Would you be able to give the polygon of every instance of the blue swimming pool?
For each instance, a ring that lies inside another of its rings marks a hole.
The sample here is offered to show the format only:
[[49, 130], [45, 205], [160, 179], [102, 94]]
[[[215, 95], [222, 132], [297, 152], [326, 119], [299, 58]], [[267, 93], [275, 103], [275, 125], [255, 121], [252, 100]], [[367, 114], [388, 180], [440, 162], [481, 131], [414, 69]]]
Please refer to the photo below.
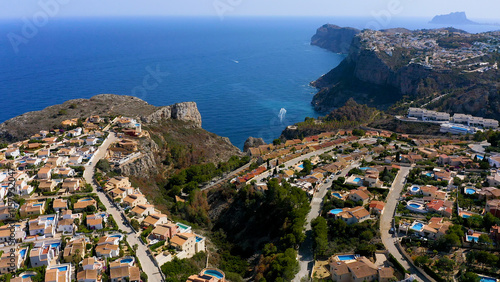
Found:
[[64, 266], [56, 268], [60, 271], [67, 271], [68, 270], [68, 266]]
[[462, 218], [469, 218], [472, 217], [468, 214], [462, 214]]
[[93, 199], [91, 198], [84, 198], [86, 199], [81, 199], [78, 201], [83, 202], [90, 201]]
[[198, 237], [197, 235], [196, 240], [196, 242], [199, 242], [203, 240], [203, 238], [202, 237]]
[[303, 164], [301, 164], [297, 167], [303, 169], [304, 168]]
[[426, 176], [431, 177], [432, 177], [432, 173], [429, 172], [425, 174]]
[[355, 255], [339, 255], [338, 258], [340, 261], [344, 261], [355, 260]]
[[476, 193], [475, 189], [469, 188], [468, 187], [465, 191], [466, 194], [471, 195]]
[[133, 259], [131, 258], [126, 258], [128, 259], [123, 259], [119, 262], [124, 263], [130, 264], [129, 263], [133, 262]]
[[115, 234], [108, 237], [112, 238], [122, 238], [122, 235], [118, 234]]
[[55, 217], [47, 217], [47, 220], [52, 221], [53, 221]]
[[59, 247], [61, 244], [62, 243], [58, 242], [56, 243], [52, 243], [51, 246], [53, 248]]
[[22, 249], [21, 251], [20, 249], [20, 255], [23, 259], [26, 253], [26, 249]]
[[425, 226], [421, 223], [417, 223], [415, 224], [410, 228], [417, 231], [421, 231], [423, 228]]
[[365, 170], [370, 169], [370, 167], [360, 167], [360, 170]]
[[411, 188], [411, 191], [416, 192], [420, 190], [420, 188], [416, 186], [415, 186]]
[[479, 276], [480, 280], [480, 282], [496, 282], [497, 280], [497, 279], [489, 277], [483, 276]]
[[340, 199], [342, 198], [340, 194], [341, 193], [334, 192], [336, 193], [332, 193], [332, 195]]
[[208, 270], [204, 271], [204, 274], [214, 277], [218, 279], [220, 279], [224, 278], [223, 274], [221, 272], [214, 270]]
[[184, 230], [188, 230], [190, 227], [181, 223], [176, 223], [176, 224], [179, 228]]
[[477, 243], [478, 241], [478, 237], [470, 236], [472, 235], [467, 235], [467, 240], [468, 242], [472, 242], [472, 241]]
[[332, 214], [336, 215], [344, 210], [341, 209], [333, 209], [328, 212], [331, 214]]
[[477, 159], [479, 160], [483, 160], [484, 158], [484, 157], [480, 155], [476, 155]]
[[412, 203], [408, 205], [411, 207], [417, 209], [421, 208], [421, 205], [419, 204]]
[[357, 177], [353, 180], [356, 184], [357, 183], [361, 181], [361, 178]]
[[21, 276], [21, 278], [26, 279], [32, 277], [36, 276], [34, 275], [36, 274], [25, 274]]
[[42, 206], [44, 204], [42, 203], [38, 203], [36, 204], [32, 205], [34, 206]]

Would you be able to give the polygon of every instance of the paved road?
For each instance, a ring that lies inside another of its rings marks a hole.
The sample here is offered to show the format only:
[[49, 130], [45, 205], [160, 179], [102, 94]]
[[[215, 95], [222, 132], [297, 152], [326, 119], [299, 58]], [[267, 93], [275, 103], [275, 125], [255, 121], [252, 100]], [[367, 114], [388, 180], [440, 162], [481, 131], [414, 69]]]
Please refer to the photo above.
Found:
[[[314, 265], [313, 244], [312, 232], [311, 227], [311, 221], [320, 215], [323, 201], [328, 189], [331, 185], [332, 181], [328, 181], [327, 183], [320, 185], [319, 191], [315, 193], [311, 202], [311, 209], [307, 217], [307, 221], [305, 230], [306, 232], [306, 238], [299, 248], [298, 261], [299, 259], [300, 271], [296, 275], [293, 281], [298, 282], [304, 277], [310, 277], [311, 271]], [[345, 176], [351, 169], [358, 165], [357, 163], [353, 163], [345, 168], [340, 175], [336, 175], [333, 179], [336, 179], [341, 176]]]
[[389, 252], [408, 270], [413, 274], [417, 274], [417, 281], [428, 281], [420, 272], [409, 264], [396, 247], [396, 238], [393, 238], [389, 231], [391, 227], [394, 213], [398, 203], [398, 200], [403, 189], [405, 180], [408, 174], [412, 167], [401, 167], [400, 171], [394, 181], [391, 189], [387, 197], [387, 202], [384, 210], [381, 216], [380, 226], [381, 236], [384, 245]]
[[214, 183], [205, 187], [204, 187], [201, 189], [202, 191], [207, 190], [209, 190], [230, 180], [235, 177], [236, 175], [242, 171], [246, 170], [250, 165], [252, 161], [250, 161], [250, 162], [235, 170], [230, 172], [230, 173], [225, 176]]
[[[328, 147], [326, 148], [311, 152], [306, 154], [290, 160], [284, 163], [282, 164], [284, 164], [286, 168], [293, 166], [306, 159], [308, 159], [314, 156], [317, 156], [327, 152], [338, 146], [339, 145], [335, 145], [335, 146]], [[247, 181], [249, 184], [252, 180], [256, 180], [258, 183], [269, 176], [273, 173], [273, 170], [271, 169]], [[277, 159], [274, 159], [269, 162], [274, 163], [275, 163]]]
[[107, 212], [113, 216], [118, 226], [119, 230], [124, 231], [127, 235], [127, 241], [131, 246], [138, 245], [138, 248], [136, 254], [142, 266], [141, 271], [145, 272], [148, 276], [148, 281], [164, 281], [160, 273], [160, 269], [154, 264], [154, 258], [148, 256], [147, 248], [139, 239], [139, 234], [134, 233], [132, 229], [127, 225], [123, 224], [123, 213], [116, 208], [114, 206], [109, 200], [103, 192], [98, 192], [97, 187], [93, 179], [95, 166], [97, 162], [105, 156], [108, 146], [117, 140], [115, 132], [110, 132], [108, 137], [99, 148], [99, 149], [94, 155], [92, 159], [92, 164], [90, 164], [85, 167], [84, 176], [86, 182], [92, 184], [94, 192], [96, 192], [100, 200], [105, 206], [107, 208]]

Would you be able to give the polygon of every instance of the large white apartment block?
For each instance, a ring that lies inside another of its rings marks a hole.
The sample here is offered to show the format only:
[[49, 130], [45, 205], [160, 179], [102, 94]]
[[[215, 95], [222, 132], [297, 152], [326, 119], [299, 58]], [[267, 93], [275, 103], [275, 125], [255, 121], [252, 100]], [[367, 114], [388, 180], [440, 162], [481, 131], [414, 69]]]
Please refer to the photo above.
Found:
[[420, 108], [409, 108], [408, 117], [412, 117], [420, 119], [424, 121], [448, 121], [450, 120], [450, 116], [448, 113], [429, 110]]
[[461, 114], [455, 114], [453, 117], [453, 121], [456, 123], [465, 124], [469, 126], [474, 126], [486, 128], [496, 128], [499, 126], [499, 122], [497, 120], [491, 119], [487, 119], [480, 117], [475, 117], [471, 115]]
[[423, 121], [441, 121], [448, 122], [452, 121], [453, 123], [466, 125], [468, 126], [486, 128], [496, 128], [500, 125], [498, 121], [493, 119], [488, 119], [480, 117], [476, 117], [471, 115], [458, 113], [453, 115], [454, 116], [450, 119], [450, 114], [443, 112], [438, 112], [430, 110], [419, 108], [415, 108], [411, 107], [408, 111], [408, 118], [416, 118]]

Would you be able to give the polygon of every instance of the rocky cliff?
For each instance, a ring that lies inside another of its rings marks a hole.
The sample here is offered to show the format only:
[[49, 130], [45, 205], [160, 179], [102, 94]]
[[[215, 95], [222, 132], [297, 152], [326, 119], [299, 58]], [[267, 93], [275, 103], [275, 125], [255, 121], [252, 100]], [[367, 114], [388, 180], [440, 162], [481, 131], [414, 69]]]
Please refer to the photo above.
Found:
[[155, 123], [164, 120], [180, 120], [192, 122], [192, 126], [201, 127], [201, 116], [197, 108], [196, 103], [192, 102], [179, 103], [170, 106], [158, 107], [151, 105], [144, 101], [136, 97], [110, 94], [101, 94], [88, 99], [76, 99], [67, 101], [62, 104], [50, 106], [40, 111], [35, 111], [26, 113], [8, 120], [0, 124], [0, 140], [10, 142], [26, 139], [44, 129], [57, 128], [63, 120], [74, 118], [85, 118], [91, 115], [99, 115], [103, 116], [116, 115], [122, 115], [137, 118], [146, 123]]
[[246, 152], [250, 149], [249, 148], [257, 147], [261, 145], [266, 145], [265, 141], [261, 138], [258, 138], [250, 137], [245, 141], [244, 146], [244, 150], [242, 151]]
[[196, 127], [201, 127], [202, 123], [201, 116], [198, 110], [195, 102], [185, 102], [167, 106], [161, 107], [152, 113], [148, 115], [144, 115], [140, 117], [141, 121], [148, 123], [157, 123], [162, 121], [171, 119], [178, 120], [188, 121], [193, 122]]
[[[492, 52], [483, 54], [466, 61], [456, 61], [463, 65], [437, 62], [435, 67], [427, 65], [425, 61], [430, 59], [424, 54], [426, 46], [421, 49], [409, 47], [401, 47], [391, 43], [399, 37], [417, 37], [428, 31], [410, 31], [402, 29], [378, 31], [365, 30], [353, 38], [347, 57], [338, 66], [311, 84], [319, 89], [311, 102], [317, 111], [328, 112], [344, 104], [351, 98], [360, 103], [386, 110], [390, 108], [393, 113], [404, 113], [406, 109], [401, 101], [414, 101], [414, 106], [425, 104], [437, 96], [448, 94], [437, 102], [428, 104], [426, 108], [446, 111], [451, 113], [458, 112], [499, 119], [500, 118], [499, 95], [500, 84], [498, 80], [500, 73], [497, 67], [498, 53]], [[471, 36], [461, 31], [447, 29], [436, 30], [434, 34], [448, 34], [436, 38], [430, 47], [453, 54], [459, 54], [456, 50], [460, 47], [470, 48], [477, 42], [482, 41], [486, 38], [497, 38], [500, 34], [479, 34]], [[478, 66], [485, 63], [488, 67], [482, 68]]]
[[355, 28], [345, 27], [340, 27], [336, 25], [326, 24], [319, 28], [318, 27], [316, 34], [312, 37], [311, 41], [311, 45], [314, 45], [336, 53], [348, 53], [352, 40], [356, 34], [357, 34], [361, 31]]
[[[397, 63], [387, 61], [383, 54], [363, 48], [363, 44], [359, 37], [355, 37], [352, 42], [348, 55], [337, 67], [311, 84], [318, 88], [319, 92], [314, 97], [312, 103], [316, 110], [326, 112], [346, 103], [350, 98], [354, 98], [359, 104], [366, 104], [380, 108], [386, 109], [405, 95], [414, 95], [418, 88], [422, 78], [429, 76], [431, 72], [420, 65], [412, 64], [407, 66], [410, 51], [402, 49], [393, 51], [393, 57], [400, 57]], [[398, 65], [406, 65], [402, 67], [398, 67]]]

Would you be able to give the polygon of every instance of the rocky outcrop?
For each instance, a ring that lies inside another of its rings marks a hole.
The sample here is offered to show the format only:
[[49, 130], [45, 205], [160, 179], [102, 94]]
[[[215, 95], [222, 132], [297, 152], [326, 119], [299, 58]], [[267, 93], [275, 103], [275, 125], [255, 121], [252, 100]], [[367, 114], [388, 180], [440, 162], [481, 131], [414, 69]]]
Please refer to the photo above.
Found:
[[326, 24], [319, 28], [318, 27], [316, 34], [312, 37], [311, 41], [311, 45], [314, 45], [336, 53], [348, 53], [352, 40], [356, 34], [357, 34], [361, 31], [355, 28], [345, 27], [340, 27], [336, 25]]
[[244, 146], [244, 152], [247, 152], [249, 148], [257, 147], [261, 145], [265, 145], [266, 144], [264, 140], [262, 138], [258, 138], [250, 137], [245, 141]]
[[434, 24], [438, 24], [457, 25], [462, 25], [479, 24], [468, 19], [465, 12], [455, 12], [444, 15], [438, 15], [433, 18], [429, 23]]
[[85, 118], [91, 115], [109, 116], [112, 115], [122, 115], [139, 119], [144, 123], [157, 122], [170, 119], [191, 122], [194, 127], [201, 127], [202, 121], [196, 103], [192, 102], [179, 103], [170, 106], [160, 107], [153, 106], [138, 98], [130, 96], [109, 94], [103, 94], [94, 96], [89, 99], [76, 99], [67, 101], [62, 104], [50, 106], [42, 110], [30, 112], [21, 115], [8, 120], [0, 124], [0, 141], [12, 142], [26, 139], [42, 130], [57, 128], [63, 120], [75, 118]]
[[159, 148], [157, 144], [150, 139], [141, 139], [140, 145], [140, 149], [141, 155], [137, 158], [133, 160], [118, 167], [116, 171], [124, 175], [140, 177], [156, 175], [160, 173], [161, 164], [161, 160], [162, 159], [158, 158], [159, 154]]
[[196, 127], [201, 127], [202, 124], [201, 115], [198, 110], [195, 102], [184, 102], [168, 106], [161, 107], [151, 114], [146, 116], [141, 116], [141, 121], [148, 123], [155, 123], [166, 120], [171, 119], [193, 122]]

